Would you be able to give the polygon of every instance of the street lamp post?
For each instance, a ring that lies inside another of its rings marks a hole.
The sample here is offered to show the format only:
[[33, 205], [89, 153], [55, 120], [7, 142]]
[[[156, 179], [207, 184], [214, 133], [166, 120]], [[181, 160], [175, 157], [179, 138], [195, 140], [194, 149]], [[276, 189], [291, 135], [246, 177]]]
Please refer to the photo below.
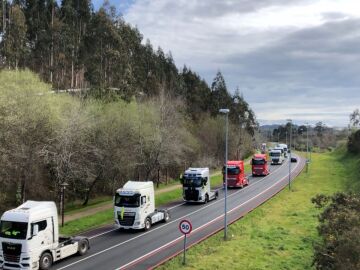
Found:
[[310, 124], [306, 123], [306, 147], [307, 151], [306, 149], [307, 152], [306, 157], [306, 173], [308, 173], [309, 159], [309, 137], [308, 135], [309, 125]]
[[64, 194], [65, 196], [65, 190], [66, 188], [69, 184], [65, 182], [64, 182], [60, 184], [61, 190], [61, 199], [60, 203], [61, 207], [61, 214], [62, 220], [61, 224], [63, 228], [64, 225], [64, 203], [65, 199]]
[[289, 141], [289, 151], [290, 149], [289, 158], [289, 174], [288, 178], [289, 192], [291, 189], [291, 161], [292, 151], [291, 147], [292, 131], [292, 121], [291, 119], [287, 119], [287, 120], [290, 124], [290, 128]]
[[220, 109], [219, 112], [225, 114], [226, 118], [225, 137], [225, 184], [225, 189], [224, 208], [224, 240], [227, 240], [227, 187], [227, 178], [228, 172], [227, 168], [228, 150], [228, 115], [230, 111], [229, 109]]

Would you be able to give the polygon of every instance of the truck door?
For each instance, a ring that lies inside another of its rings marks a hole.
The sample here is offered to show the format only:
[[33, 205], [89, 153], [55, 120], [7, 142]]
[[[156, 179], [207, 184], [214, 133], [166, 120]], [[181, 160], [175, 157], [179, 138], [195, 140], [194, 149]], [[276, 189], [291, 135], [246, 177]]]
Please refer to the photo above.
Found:
[[150, 204], [147, 197], [145, 196], [141, 196], [141, 210], [144, 214], [144, 216], [147, 216], [149, 213], [149, 206]]
[[30, 241], [31, 249], [37, 252], [39, 256], [41, 255], [42, 251], [49, 247], [52, 243], [53, 236], [52, 233], [52, 229], [53, 229], [51, 224], [50, 219], [46, 219], [42, 220], [31, 223], [30, 228]]

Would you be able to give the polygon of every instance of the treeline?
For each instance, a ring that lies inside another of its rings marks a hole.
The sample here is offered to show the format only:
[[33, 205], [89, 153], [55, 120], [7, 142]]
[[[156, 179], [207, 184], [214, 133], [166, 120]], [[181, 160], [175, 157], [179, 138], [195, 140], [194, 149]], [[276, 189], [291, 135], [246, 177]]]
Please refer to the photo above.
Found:
[[[164, 182], [170, 178], [176, 178], [187, 166], [203, 166], [220, 167], [224, 157], [224, 116], [209, 117], [209, 113], [199, 112], [198, 121], [193, 121], [188, 111], [188, 106], [183, 99], [169, 96], [164, 91], [157, 96], [138, 102], [134, 99], [129, 102], [119, 99], [111, 101], [88, 97], [83, 98], [66, 94], [55, 94], [51, 92], [51, 86], [42, 82], [39, 77], [28, 71], [1, 71], [0, 77], [0, 205], [2, 210], [28, 199], [59, 200], [60, 183], [69, 183], [67, 194], [69, 200], [83, 200], [85, 205], [91, 197], [104, 194], [110, 195], [125, 182], [130, 179], [159, 181]], [[240, 152], [242, 157], [252, 151], [253, 138], [246, 129], [246, 125], [242, 127], [237, 123], [230, 122], [229, 158], [235, 158]], [[215, 79], [213, 90], [224, 82]]]
[[309, 148], [312, 149], [316, 148], [319, 149], [331, 149], [337, 146], [337, 142], [341, 139], [347, 138], [346, 130], [338, 131], [333, 128], [326, 126], [323, 122], [319, 122], [314, 125], [316, 126], [304, 125], [291, 125], [289, 122], [285, 125], [281, 125], [277, 128], [273, 129], [272, 132], [268, 130], [268, 131], [263, 132], [263, 137], [265, 137], [270, 141], [274, 141], [287, 142], [289, 145], [290, 139], [290, 134], [291, 132], [292, 147], [298, 150], [306, 151], [307, 145], [307, 136], [309, 139]]
[[[166, 53], [160, 48], [154, 49], [148, 39], [144, 45], [142, 36], [138, 29], [126, 23], [116, 10], [105, 1], [104, 5], [98, 10], [94, 10], [90, 0], [62, 0], [60, 6], [56, 0], [15, 0], [11, 2], [4, 0], [1, 6], [0, 14], [2, 18], [0, 30], [0, 68], [19, 69], [27, 68], [40, 75], [42, 80], [51, 84], [54, 89], [87, 89], [86, 94], [103, 99], [111, 99], [119, 97], [129, 102], [134, 97], [141, 100], [157, 96], [164, 91], [166, 95], [175, 98], [180, 97], [186, 101], [187, 111], [193, 119], [201, 118], [201, 113], [208, 112], [213, 116], [217, 116], [219, 107], [232, 107], [231, 114], [232, 119], [238, 121], [238, 116], [250, 110], [239, 94], [232, 96], [227, 92], [225, 82], [219, 73], [211, 87], [193, 71], [185, 66], [180, 72], [176, 66], [170, 52]], [[255, 123], [255, 116], [250, 111], [248, 129]]]
[[[229, 153], [230, 158], [240, 158], [249, 154], [254, 146], [253, 136], [257, 127], [256, 117], [238, 90], [230, 95], [222, 74], [218, 72], [210, 86], [195, 72], [185, 66], [179, 72], [170, 53], [164, 53], [161, 48], [154, 49], [149, 41], [143, 42], [142, 34], [126, 22], [107, 2], [96, 12], [89, 0], [24, 0], [5, 1], [0, 6], [0, 72], [0, 130], [1, 172], [0, 209], [15, 205], [27, 199], [58, 199], [59, 183], [69, 182], [69, 199], [82, 199], [85, 205], [91, 196], [111, 193], [129, 179], [161, 181], [177, 177], [184, 168], [191, 165], [216, 167], [222, 164], [224, 156], [224, 117], [218, 114], [220, 108], [230, 108]], [[75, 89], [71, 95], [59, 93], [65, 89]], [[50, 94], [51, 88], [57, 94]], [[9, 73], [8, 69], [18, 71]]]

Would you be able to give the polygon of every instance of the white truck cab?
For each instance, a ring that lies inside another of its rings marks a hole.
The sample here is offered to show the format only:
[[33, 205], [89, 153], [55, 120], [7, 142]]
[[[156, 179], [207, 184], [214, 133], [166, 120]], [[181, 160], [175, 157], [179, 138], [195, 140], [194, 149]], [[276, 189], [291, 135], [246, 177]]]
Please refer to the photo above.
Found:
[[46, 202], [28, 201], [16, 208], [5, 212], [2, 216], [0, 222], [0, 268], [7, 269], [49, 269], [54, 262], [77, 253], [81, 255], [85, 254], [89, 248], [89, 243], [88, 239], [82, 237], [68, 238], [59, 237], [58, 216], [56, 206], [54, 202]]
[[150, 229], [151, 225], [161, 221], [166, 222], [170, 219], [170, 215], [167, 209], [159, 210], [155, 209], [155, 195], [153, 182], [149, 181], [145, 182], [132, 181], [128, 181], [122, 188], [117, 190], [114, 199], [114, 211], [115, 227], [119, 229], [143, 229], [147, 230]]
[[282, 149], [283, 151], [284, 157], [287, 158], [288, 154], [288, 146], [285, 144], [278, 144], [276, 148], [277, 149]]
[[274, 164], [278, 165], [276, 164], [282, 164], [284, 161], [284, 157], [282, 152], [281, 149], [274, 149], [270, 151], [269, 154], [271, 160], [271, 164], [276, 165]]
[[212, 191], [210, 188], [210, 183], [209, 168], [188, 168], [185, 172], [181, 180], [183, 187], [183, 197], [184, 201], [189, 202], [201, 202], [206, 203], [211, 200], [217, 199], [218, 195], [218, 191]]

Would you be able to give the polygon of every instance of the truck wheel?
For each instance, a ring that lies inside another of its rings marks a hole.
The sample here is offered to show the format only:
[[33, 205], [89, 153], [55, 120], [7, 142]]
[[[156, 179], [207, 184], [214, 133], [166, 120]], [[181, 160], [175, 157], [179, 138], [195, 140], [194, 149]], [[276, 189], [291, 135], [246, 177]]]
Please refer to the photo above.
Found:
[[40, 259], [39, 264], [40, 269], [42, 270], [46, 270], [50, 269], [51, 265], [52, 267], [53, 260], [52, 256], [49, 252], [45, 252], [41, 255]]
[[150, 229], [151, 227], [151, 222], [150, 218], [146, 218], [145, 223], [145, 229], [144, 227], [145, 231], [146, 231]]
[[81, 256], [85, 255], [87, 252], [89, 248], [89, 244], [87, 240], [85, 239], [83, 239], [78, 242], [78, 254]]
[[216, 201], [219, 195], [218, 191], [216, 191], [215, 194], [215, 199]]
[[170, 216], [168, 212], [165, 212], [164, 214], [164, 218], [163, 222], [166, 223], [170, 218]]
[[209, 198], [208, 194], [205, 195], [205, 199], [204, 203], [207, 204], [209, 202]]

